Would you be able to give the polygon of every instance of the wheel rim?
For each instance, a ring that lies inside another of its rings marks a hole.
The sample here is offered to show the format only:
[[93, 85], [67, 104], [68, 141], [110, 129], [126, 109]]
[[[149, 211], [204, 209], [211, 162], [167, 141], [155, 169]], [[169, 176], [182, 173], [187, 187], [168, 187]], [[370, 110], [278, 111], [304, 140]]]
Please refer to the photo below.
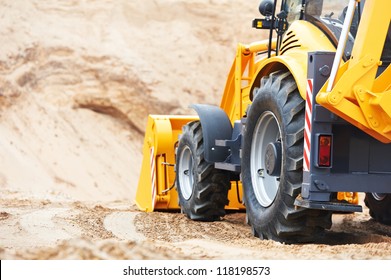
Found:
[[191, 197], [193, 190], [193, 184], [194, 180], [193, 171], [193, 161], [192, 154], [190, 149], [187, 145], [182, 151], [180, 155], [179, 162], [178, 174], [179, 184], [181, 190], [182, 196], [183, 196], [185, 200], [187, 200]]
[[254, 130], [251, 149], [250, 162], [252, 185], [256, 197], [260, 205], [267, 207], [271, 205], [276, 197], [279, 186], [279, 177], [271, 176], [266, 173], [265, 158], [264, 157], [268, 144], [278, 141], [281, 141], [281, 135], [279, 126], [275, 116], [272, 112], [268, 111], [262, 114], [259, 119]]
[[373, 198], [378, 201], [383, 201], [381, 200], [385, 199], [386, 195], [387, 194], [379, 193], [372, 193]]

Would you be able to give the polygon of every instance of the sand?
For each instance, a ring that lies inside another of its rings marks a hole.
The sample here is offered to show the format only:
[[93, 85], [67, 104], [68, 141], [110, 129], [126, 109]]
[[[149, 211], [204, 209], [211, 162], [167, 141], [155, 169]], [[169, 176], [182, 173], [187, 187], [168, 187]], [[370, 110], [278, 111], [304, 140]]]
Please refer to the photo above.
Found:
[[251, 29], [251, 20], [257, 16], [258, 1], [247, 1], [245, 6], [230, 0], [204, 0], [182, 1], [167, 0], [111, 1], [100, 0], [78, 1], [2, 0], [0, 13], [0, 259], [311, 259], [391, 259], [391, 228], [377, 223], [370, 219], [368, 212], [345, 215], [333, 215], [333, 226], [322, 240], [311, 244], [287, 245], [271, 241], [263, 241], [252, 236], [243, 213], [229, 213], [219, 222], [207, 223], [190, 221], [179, 213], [143, 213], [136, 208], [134, 200], [142, 159], [141, 149], [147, 114], [187, 114], [193, 112], [187, 107], [192, 103], [219, 104], [225, 82], [238, 42], [248, 43], [262, 38], [267, 34]]

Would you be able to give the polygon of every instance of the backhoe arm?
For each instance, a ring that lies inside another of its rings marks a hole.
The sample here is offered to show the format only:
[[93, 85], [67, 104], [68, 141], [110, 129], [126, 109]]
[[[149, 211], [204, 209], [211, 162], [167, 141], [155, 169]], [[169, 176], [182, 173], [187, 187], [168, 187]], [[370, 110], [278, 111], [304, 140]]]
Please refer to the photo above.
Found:
[[316, 101], [327, 109], [346, 120], [380, 141], [384, 143], [391, 143], [391, 68], [389, 65], [380, 76], [377, 71], [382, 64], [382, 55], [389, 29], [391, 16], [391, 1], [387, 0], [367, 0], [364, 9], [353, 48], [351, 58], [338, 69], [334, 84], [332, 78], [324, 85], [317, 97]]

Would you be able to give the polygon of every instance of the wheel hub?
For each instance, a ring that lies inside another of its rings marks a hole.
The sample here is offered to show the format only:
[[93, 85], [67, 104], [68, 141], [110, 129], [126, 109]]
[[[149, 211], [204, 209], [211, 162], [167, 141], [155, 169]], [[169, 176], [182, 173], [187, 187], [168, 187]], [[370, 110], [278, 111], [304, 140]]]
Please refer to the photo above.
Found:
[[265, 165], [267, 174], [271, 176], [279, 176], [281, 172], [281, 162], [282, 152], [281, 143], [279, 142], [275, 142], [273, 143], [269, 143], [266, 148], [265, 155]]
[[280, 138], [281, 140], [281, 134], [277, 119], [273, 113], [269, 111], [266, 111], [260, 116], [254, 129], [251, 147], [250, 163], [252, 186], [257, 200], [261, 206], [268, 207], [272, 204], [277, 194], [279, 186], [279, 178], [276, 176], [280, 176], [282, 152]]
[[179, 158], [178, 167], [178, 177], [179, 183], [181, 187], [182, 195], [183, 196], [185, 200], [187, 200], [191, 197], [193, 190], [194, 178], [192, 170], [193, 170], [193, 161], [191, 149], [187, 146], [182, 150], [182, 151]]

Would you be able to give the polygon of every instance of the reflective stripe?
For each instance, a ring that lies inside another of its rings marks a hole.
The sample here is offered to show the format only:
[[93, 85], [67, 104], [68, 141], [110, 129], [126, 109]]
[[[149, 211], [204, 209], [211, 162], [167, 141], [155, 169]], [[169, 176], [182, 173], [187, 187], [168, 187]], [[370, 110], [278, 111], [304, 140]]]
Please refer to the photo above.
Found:
[[153, 209], [155, 205], [156, 191], [156, 181], [155, 164], [154, 151], [154, 147], [151, 147], [150, 150], [150, 159], [151, 173], [152, 191], [152, 209]]
[[312, 112], [312, 108], [313, 86], [313, 82], [312, 78], [307, 80], [306, 95], [306, 100], [305, 117], [305, 121], [304, 142], [304, 151], [303, 170], [305, 171], [309, 171], [310, 162], [311, 140], [311, 128]]

